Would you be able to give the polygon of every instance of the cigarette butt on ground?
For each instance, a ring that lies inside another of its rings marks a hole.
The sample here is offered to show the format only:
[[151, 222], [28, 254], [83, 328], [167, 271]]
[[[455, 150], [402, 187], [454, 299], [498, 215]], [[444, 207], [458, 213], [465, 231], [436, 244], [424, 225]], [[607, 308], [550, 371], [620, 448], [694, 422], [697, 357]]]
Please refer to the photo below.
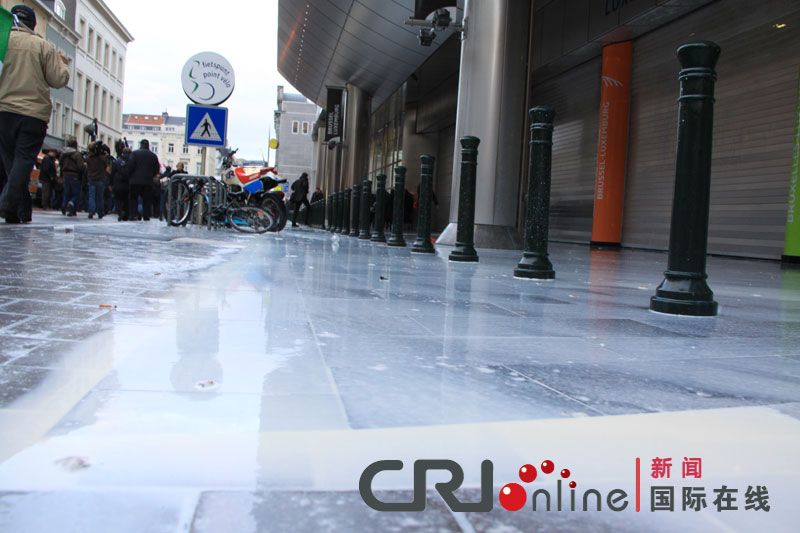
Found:
[[118, 306], [114, 305], [104, 304], [100, 304], [99, 307], [102, 308], [115, 308]]

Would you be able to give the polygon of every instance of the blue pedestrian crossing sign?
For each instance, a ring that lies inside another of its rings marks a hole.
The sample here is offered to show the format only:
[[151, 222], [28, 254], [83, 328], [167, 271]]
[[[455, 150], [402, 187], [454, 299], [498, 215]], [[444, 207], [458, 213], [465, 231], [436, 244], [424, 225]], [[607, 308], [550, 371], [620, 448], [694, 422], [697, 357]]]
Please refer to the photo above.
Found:
[[217, 147], [224, 147], [226, 138], [228, 108], [213, 106], [193, 105], [191, 104], [187, 106], [185, 137], [185, 144], [190, 145]]

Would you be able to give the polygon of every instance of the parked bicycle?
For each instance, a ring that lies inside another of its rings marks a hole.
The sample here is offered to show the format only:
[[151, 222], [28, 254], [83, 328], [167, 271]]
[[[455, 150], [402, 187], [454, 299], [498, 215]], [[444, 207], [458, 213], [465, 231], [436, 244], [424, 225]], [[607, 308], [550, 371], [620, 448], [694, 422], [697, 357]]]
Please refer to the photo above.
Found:
[[177, 226], [185, 225], [188, 221], [194, 218], [196, 223], [213, 227], [226, 226], [245, 233], [264, 233], [277, 227], [279, 220], [269, 211], [257, 206], [246, 205], [246, 197], [242, 191], [230, 192], [225, 184], [216, 178], [207, 176], [177, 175], [170, 179], [167, 198], [167, 220], [170, 225]]

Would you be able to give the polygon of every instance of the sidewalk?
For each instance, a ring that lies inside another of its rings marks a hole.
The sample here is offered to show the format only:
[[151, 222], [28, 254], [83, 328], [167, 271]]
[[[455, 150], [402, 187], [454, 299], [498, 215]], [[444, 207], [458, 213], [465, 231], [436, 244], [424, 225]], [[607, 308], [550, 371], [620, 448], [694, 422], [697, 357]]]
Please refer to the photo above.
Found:
[[[719, 318], [681, 318], [650, 313], [647, 306], [666, 269], [666, 254], [628, 250], [591, 252], [586, 246], [552, 244], [550, 250], [557, 277], [552, 283], [513, 279], [519, 251], [479, 250], [479, 264], [450, 264], [447, 247], [430, 256], [304, 228], [257, 236], [200, 228], [169, 228], [163, 223], [100, 221], [36, 212], [33, 224], [0, 228], [0, 531], [710, 531], [794, 531], [799, 517], [795, 501], [800, 491], [800, 271], [769, 262], [709, 258], [709, 283], [721, 308]], [[428, 506], [424, 512], [381, 513], [368, 508], [359, 494], [359, 478], [369, 463], [400, 458], [406, 468], [377, 475], [373, 484], [381, 501], [411, 501], [413, 462], [418, 459], [450, 459], [461, 464], [465, 478], [461, 501], [478, 501], [483, 459], [494, 462], [492, 513], [453, 513], [431, 484], [450, 479], [446, 472], [428, 473]], [[532, 511], [530, 497], [537, 488], [552, 489], [562, 467], [577, 481], [576, 509], [586, 488], [603, 494], [602, 511]], [[511, 481], [524, 485], [530, 498], [522, 510], [510, 513], [497, 502], [500, 488]], [[681, 487], [704, 486], [708, 507], [699, 512], [681, 510]], [[653, 485], [675, 486], [675, 512], [650, 510]], [[556, 471], [526, 486], [517, 475], [519, 467], [553, 460]], [[744, 510], [747, 487], [767, 486], [771, 512]], [[738, 510], [716, 512], [714, 488], [738, 488]], [[610, 511], [604, 496], [616, 487], [627, 491], [629, 504], [623, 512]], [[683, 458], [702, 458], [702, 478], [682, 478]], [[652, 459], [672, 458], [671, 478], [651, 478]], [[641, 458], [641, 513], [634, 512], [635, 458]]]

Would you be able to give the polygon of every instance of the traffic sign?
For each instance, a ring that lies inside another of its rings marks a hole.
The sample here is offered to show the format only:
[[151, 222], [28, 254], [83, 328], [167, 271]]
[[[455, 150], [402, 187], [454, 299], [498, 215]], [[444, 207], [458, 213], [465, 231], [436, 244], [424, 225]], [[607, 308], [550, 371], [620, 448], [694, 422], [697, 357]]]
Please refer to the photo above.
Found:
[[182, 68], [181, 81], [183, 89], [188, 98], [197, 104], [212, 105], [219, 105], [229, 98], [234, 89], [235, 77], [231, 64], [222, 56], [213, 52], [202, 52], [191, 57]]
[[222, 107], [197, 105], [187, 104], [185, 136], [185, 144], [190, 145], [217, 147], [224, 147], [226, 138], [228, 109]]

